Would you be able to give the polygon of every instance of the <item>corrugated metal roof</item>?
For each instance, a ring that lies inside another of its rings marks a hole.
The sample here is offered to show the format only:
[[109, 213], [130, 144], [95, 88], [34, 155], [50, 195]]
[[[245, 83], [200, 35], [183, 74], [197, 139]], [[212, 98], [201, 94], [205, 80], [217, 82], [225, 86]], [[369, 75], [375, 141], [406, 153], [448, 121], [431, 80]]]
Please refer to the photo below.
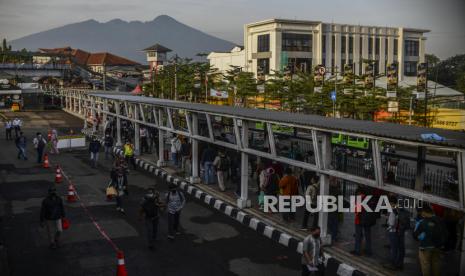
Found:
[[[343, 119], [312, 115], [268, 110], [204, 104], [176, 101], [140, 96], [132, 96], [124, 93], [104, 92], [101, 93], [97, 92], [89, 94], [109, 99], [122, 100], [131, 102], [156, 105], [182, 109], [187, 109], [197, 111], [236, 116], [242, 118], [260, 121], [267, 121], [312, 127], [334, 132], [344, 132], [374, 136], [381, 138], [386, 138], [431, 144], [465, 149], [465, 132], [452, 131], [443, 129], [418, 127], [384, 122], [378, 122], [349, 119]], [[422, 140], [420, 135], [427, 133], [435, 133], [445, 138], [445, 141], [428, 141]]]

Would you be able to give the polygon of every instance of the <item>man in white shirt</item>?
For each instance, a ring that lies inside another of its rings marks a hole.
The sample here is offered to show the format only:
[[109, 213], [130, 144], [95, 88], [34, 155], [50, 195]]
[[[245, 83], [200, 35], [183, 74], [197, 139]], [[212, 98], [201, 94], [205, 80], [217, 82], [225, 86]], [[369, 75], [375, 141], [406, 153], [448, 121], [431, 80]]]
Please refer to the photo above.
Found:
[[180, 152], [181, 148], [181, 143], [179, 139], [176, 135], [177, 134], [173, 134], [173, 138], [171, 140], [171, 156], [174, 166], [178, 167], [178, 153]]
[[140, 130], [140, 143], [141, 147], [140, 154], [146, 153], [148, 152], [148, 148], [147, 135], [148, 137], [147, 129], [145, 127], [141, 127]]
[[320, 229], [317, 225], [310, 230], [310, 234], [304, 239], [303, 243], [302, 266], [302, 275], [310, 276], [311, 275], [319, 276], [320, 275], [324, 275], [324, 267], [323, 260], [324, 262], [324, 257], [322, 249], [322, 245], [320, 235]]
[[11, 134], [13, 126], [12, 127], [12, 122], [9, 120], [5, 122], [5, 128], [6, 140], [12, 140]]
[[14, 119], [12, 124], [15, 132], [15, 137], [17, 138], [19, 135], [20, 130], [21, 126], [21, 120], [18, 118], [16, 118]]

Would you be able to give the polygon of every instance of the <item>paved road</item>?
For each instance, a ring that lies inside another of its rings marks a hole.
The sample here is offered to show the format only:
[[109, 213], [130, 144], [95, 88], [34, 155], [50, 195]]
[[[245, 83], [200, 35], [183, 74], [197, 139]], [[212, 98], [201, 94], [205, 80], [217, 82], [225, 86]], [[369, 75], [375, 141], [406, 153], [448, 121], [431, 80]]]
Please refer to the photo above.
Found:
[[[91, 212], [120, 248], [124, 250], [126, 263], [129, 275], [299, 275], [300, 256], [245, 227], [192, 198], [188, 198], [187, 205], [183, 212], [181, 222], [183, 229], [182, 234], [172, 243], [166, 239], [167, 231], [166, 214], [161, 219], [157, 249], [153, 252], [146, 248], [145, 235], [143, 224], [137, 217], [138, 205], [146, 187], [154, 185], [161, 191], [166, 190], [166, 186], [160, 180], [141, 172], [132, 172], [129, 176], [129, 187], [130, 195], [125, 204], [127, 215], [122, 215], [116, 212], [114, 202], [105, 202], [104, 189], [108, 182], [110, 162], [103, 163], [96, 170], [89, 167], [86, 151], [73, 151], [50, 157], [53, 163], [59, 163], [72, 178], [82, 198]], [[71, 220], [71, 228], [64, 232], [62, 248], [55, 250], [48, 249], [46, 233], [39, 225], [39, 216], [40, 202], [45, 195], [49, 186], [54, 185], [54, 171], [44, 169], [34, 163], [34, 153], [31, 146], [28, 151], [30, 161], [21, 161], [16, 159], [16, 150], [12, 142], [7, 142], [1, 136], [0, 145], [0, 204], [5, 207], [4, 233], [9, 255], [9, 264], [12, 275], [114, 275], [116, 267], [116, 255], [111, 246], [99, 234], [79, 204], [66, 204], [67, 217]], [[81, 121], [64, 115], [59, 115], [53, 120], [43, 121], [46, 116], [24, 116], [25, 126], [33, 126], [26, 130], [29, 138], [39, 127], [47, 127], [50, 123], [54, 126], [62, 128], [73, 127], [79, 128]], [[66, 194], [66, 184], [57, 184], [57, 190], [62, 195]]]

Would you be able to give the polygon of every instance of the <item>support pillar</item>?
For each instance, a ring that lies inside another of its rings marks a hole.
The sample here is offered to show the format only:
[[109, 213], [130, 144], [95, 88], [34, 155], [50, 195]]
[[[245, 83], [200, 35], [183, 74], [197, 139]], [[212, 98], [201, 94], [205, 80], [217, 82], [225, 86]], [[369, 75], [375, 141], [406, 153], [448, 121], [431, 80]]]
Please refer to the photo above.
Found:
[[78, 110], [79, 114], [83, 115], [82, 114], [83, 112], [82, 105], [82, 97], [80, 94], [78, 102]]
[[135, 140], [134, 143], [135, 147], [134, 154], [136, 155], [140, 155], [140, 124], [137, 122], [136, 122], [139, 118], [138, 110], [138, 106], [136, 105], [135, 104], [133, 110], [132, 108], [133, 113], [133, 117], [135, 121], [134, 124], [134, 135], [135, 133], [134, 140]]
[[[198, 148], [199, 142], [197, 139], [193, 138], [191, 142], [192, 144], [192, 155], [191, 153], [192, 159], [191, 161], [192, 165], [192, 175], [190, 181], [192, 183], [200, 183], [199, 172], [199, 155]], [[195, 112], [192, 115], [192, 132], [194, 136], [199, 134], [198, 133], [198, 116]]]
[[[164, 135], [165, 131], [158, 129], [158, 133], [159, 137], [158, 139], [159, 143], [159, 154], [158, 152], [159, 157], [157, 162], [157, 166], [160, 167], [162, 167], [166, 165], [166, 163], [164, 157]], [[163, 119], [162, 121], [163, 116], [162, 111], [161, 109], [158, 109], [158, 121], [159, 125], [162, 125]]]
[[[322, 148], [321, 146], [322, 151], [321, 158], [322, 163], [321, 165], [323, 169], [329, 169], [331, 164], [332, 153], [331, 148], [331, 133], [323, 133], [322, 142]], [[328, 231], [328, 213], [320, 211], [319, 214], [319, 222], [318, 224], [321, 230], [321, 238], [324, 244], [331, 244], [331, 237]], [[325, 174], [321, 174], [320, 179], [320, 195], [329, 195], [329, 176]]]
[[120, 104], [119, 102], [115, 102], [114, 107], [115, 105], [116, 121], [116, 129], [117, 141], [116, 146], [120, 147], [121, 145], [122, 147], [121, 132], [121, 120], [119, 116], [120, 114]]
[[[247, 153], [241, 151], [241, 196], [237, 200], [237, 204], [239, 208], [243, 209], [251, 206], [251, 202], [248, 198], [248, 187], [249, 175], [248, 171], [249, 165], [249, 157]], [[249, 122], [243, 120], [242, 135], [242, 144], [243, 148], [248, 148], [248, 144]]]
[[95, 102], [95, 98], [92, 97], [91, 100], [91, 111], [92, 125], [92, 129], [94, 133], [96, 130], [96, 112], [95, 107], [96, 109]]
[[417, 161], [417, 167], [415, 181], [415, 190], [423, 192], [423, 186], [425, 177], [426, 169], [426, 148], [423, 146], [418, 146]]
[[103, 105], [102, 120], [102, 124], [101, 124], [103, 131], [104, 135], [105, 133], [105, 127], [107, 120], [107, 113], [105, 112], [108, 112], [108, 100], [105, 99]]

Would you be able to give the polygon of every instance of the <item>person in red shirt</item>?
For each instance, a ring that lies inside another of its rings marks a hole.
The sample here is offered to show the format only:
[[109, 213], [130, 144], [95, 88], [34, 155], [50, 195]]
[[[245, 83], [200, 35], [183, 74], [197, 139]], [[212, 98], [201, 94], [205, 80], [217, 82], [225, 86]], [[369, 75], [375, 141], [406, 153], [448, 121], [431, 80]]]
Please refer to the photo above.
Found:
[[[280, 180], [279, 185], [279, 187], [281, 191], [281, 195], [289, 196], [293, 196], [298, 195], [298, 182], [297, 178], [293, 175], [292, 174], [292, 170], [290, 167], [286, 168], [284, 177]], [[283, 213], [283, 218], [286, 222], [287, 221], [295, 220], [295, 212], [291, 212], [287, 213]]]

